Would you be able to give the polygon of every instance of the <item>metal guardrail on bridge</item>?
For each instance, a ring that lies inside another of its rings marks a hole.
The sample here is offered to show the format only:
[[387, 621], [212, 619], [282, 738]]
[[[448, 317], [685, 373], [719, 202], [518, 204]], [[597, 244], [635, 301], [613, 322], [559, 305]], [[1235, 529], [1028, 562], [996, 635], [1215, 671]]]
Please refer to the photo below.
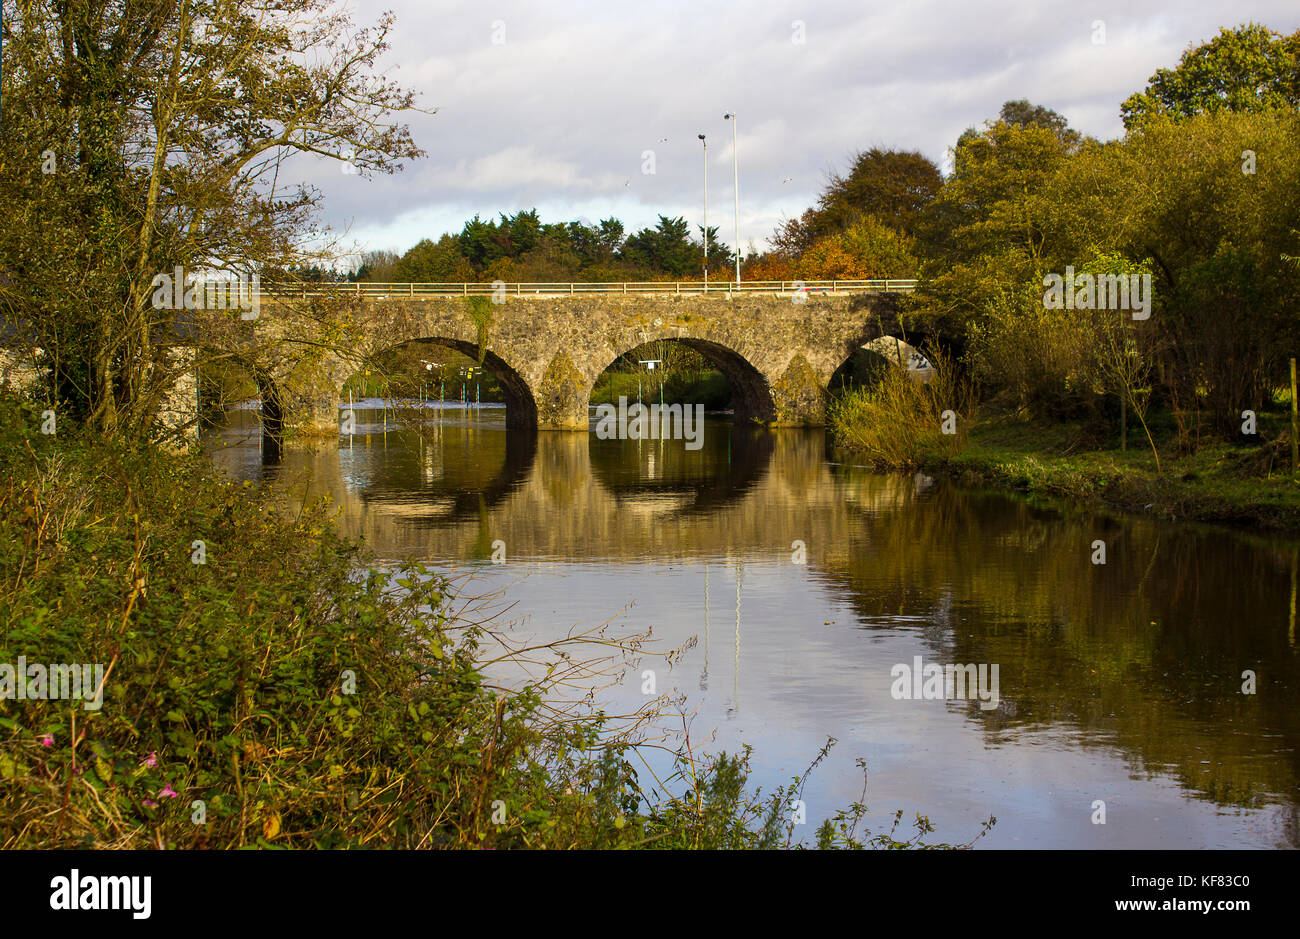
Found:
[[263, 285], [263, 292], [270, 296], [300, 297], [349, 296], [379, 300], [408, 297], [418, 298], [462, 296], [555, 296], [597, 294], [690, 296], [703, 294], [723, 296], [739, 293], [770, 294], [792, 294], [801, 291], [811, 295], [865, 292], [908, 292], [916, 289], [916, 279], [875, 279], [869, 280], [771, 281], [743, 281], [738, 284], [729, 281], [647, 282], [585, 283], [574, 282], [478, 283], [347, 283], [287, 285]]

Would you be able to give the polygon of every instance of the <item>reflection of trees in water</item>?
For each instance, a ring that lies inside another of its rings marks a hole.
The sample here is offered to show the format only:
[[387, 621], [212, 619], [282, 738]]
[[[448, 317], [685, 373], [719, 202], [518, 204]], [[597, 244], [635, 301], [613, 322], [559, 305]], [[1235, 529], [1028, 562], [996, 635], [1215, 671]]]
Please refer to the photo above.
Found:
[[[1222, 805], [1251, 806], [1293, 800], [1300, 773], [1300, 715], [1293, 706], [1300, 687], [1300, 665], [1289, 629], [1291, 554], [1251, 547], [1234, 538], [1137, 520], [1118, 522], [1066, 514], [991, 495], [968, 494], [942, 485], [917, 498], [916, 510], [879, 513], [849, 505], [862, 519], [849, 550], [832, 558], [821, 575], [841, 590], [866, 628], [890, 628], [904, 616], [930, 622], [948, 597], [951, 628], [938, 631], [935, 654], [950, 662], [999, 664], [1003, 708], [986, 712], [971, 704], [969, 715], [996, 736], [1024, 726], [1063, 724], [1080, 728], [1089, 744], [1119, 747], [1132, 758], [1135, 772], [1172, 772], [1189, 789]], [[1242, 670], [1251, 668], [1260, 676], [1257, 695], [1242, 695]], [[1108, 564], [1093, 565], [1090, 559], [1094, 539], [1107, 542]], [[1231, 731], [1206, 734], [1207, 726]]]

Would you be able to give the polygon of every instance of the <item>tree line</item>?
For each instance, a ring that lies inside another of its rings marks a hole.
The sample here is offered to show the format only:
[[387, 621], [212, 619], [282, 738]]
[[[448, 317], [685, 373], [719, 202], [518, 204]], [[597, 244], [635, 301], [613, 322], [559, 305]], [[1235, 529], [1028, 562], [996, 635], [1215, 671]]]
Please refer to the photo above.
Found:
[[[1126, 134], [1104, 142], [1072, 130], [1062, 114], [1025, 100], [1007, 101], [997, 118], [964, 132], [955, 143], [949, 175], [919, 153], [873, 149], [857, 156], [846, 174], [833, 176], [815, 206], [775, 230], [771, 250], [745, 267], [753, 278], [918, 276], [920, 289], [904, 303], [909, 323], [947, 347], [990, 396], [1026, 416], [1048, 419], [1095, 414], [1117, 401], [1142, 424], [1148, 408], [1158, 408], [1174, 421], [1179, 449], [1193, 448], [1201, 427], [1239, 439], [1248, 414], [1269, 407], [1288, 380], [1288, 358], [1297, 354], [1300, 295], [1300, 33], [1285, 35], [1248, 23], [1187, 51], [1175, 68], [1161, 68], [1120, 106]], [[1152, 307], [1144, 314], [1053, 304], [1047, 287], [1072, 271], [1091, 279], [1149, 277]]]
[[[698, 226], [693, 236], [685, 218], [660, 215], [657, 224], [626, 236], [624, 223], [612, 217], [591, 225], [579, 221], [544, 223], [535, 208], [484, 220], [477, 215], [456, 234], [445, 234], [436, 240], [425, 238], [404, 253], [371, 250], [362, 254], [359, 265], [345, 276], [347, 280], [378, 282], [479, 282], [499, 279], [508, 282], [602, 282], [700, 278], [705, 262], [703, 226]], [[729, 247], [719, 239], [717, 227], [708, 227], [708, 266], [724, 279], [735, 261]], [[320, 268], [312, 276], [328, 276]]]

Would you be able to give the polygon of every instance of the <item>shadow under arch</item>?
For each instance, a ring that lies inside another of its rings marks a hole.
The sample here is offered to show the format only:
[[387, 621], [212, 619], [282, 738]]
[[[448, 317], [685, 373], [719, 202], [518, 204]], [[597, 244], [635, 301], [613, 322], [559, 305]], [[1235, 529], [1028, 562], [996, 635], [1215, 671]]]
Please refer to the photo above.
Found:
[[827, 389], [832, 394], [852, 388], [873, 385], [887, 369], [901, 367], [919, 380], [927, 380], [933, 373], [932, 364], [921, 350], [901, 337], [889, 334], [884, 334], [857, 346], [832, 374]]
[[[485, 350], [482, 366], [499, 384], [505, 397], [506, 411], [506, 425], [510, 430], [535, 431], [538, 426], [538, 408], [531, 389], [525, 379], [506, 361], [490, 350]], [[473, 343], [436, 336], [418, 336], [387, 347], [386, 352], [417, 344], [431, 345], [453, 350], [477, 362], [479, 347]]]
[[[276, 465], [281, 461], [285, 422], [285, 406], [283, 393], [279, 385], [269, 371], [236, 354], [223, 350], [216, 354], [244, 372], [257, 388], [259, 404], [256, 410], [261, 431], [261, 462], [265, 465]], [[199, 369], [198, 392], [200, 401], [204, 401], [204, 389], [203, 370]]]
[[703, 339], [668, 335], [651, 337], [620, 351], [602, 370], [602, 374], [620, 359], [639, 348], [654, 342], [672, 342], [694, 350], [723, 374], [732, 393], [730, 405], [736, 423], [756, 421], [767, 424], [776, 420], [777, 412], [772, 390], [765, 376], [740, 353], [723, 344]]

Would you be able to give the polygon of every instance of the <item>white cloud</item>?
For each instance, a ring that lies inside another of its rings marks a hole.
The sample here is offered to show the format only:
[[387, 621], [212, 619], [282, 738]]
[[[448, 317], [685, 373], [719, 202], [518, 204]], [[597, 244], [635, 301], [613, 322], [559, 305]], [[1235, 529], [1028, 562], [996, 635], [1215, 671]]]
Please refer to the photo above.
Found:
[[469, 160], [462, 159], [452, 168], [435, 167], [431, 183], [438, 190], [467, 190], [479, 192], [509, 192], [518, 190], [577, 191], [597, 189], [612, 190], [618, 180], [613, 174], [605, 173], [598, 178], [585, 177], [579, 162], [542, 155], [534, 145], [514, 145], [485, 156]]
[[[1159, 67], [1173, 67], [1186, 47], [1207, 40], [1221, 28], [1252, 20], [1289, 33], [1300, 27], [1294, 0], [1246, 0], [1230, 10], [1208, 0], [1102, 1], [1085, 10], [1072, 0], [919, 1], [866, 9], [858, 0], [712, 2], [677, 0], [639, 6], [587, 3], [541, 6], [513, 0], [484, 5], [478, 0], [427, 5], [419, 0], [352, 3], [358, 22], [371, 22], [382, 8], [394, 8], [399, 22], [384, 67], [439, 113], [409, 115], [413, 135], [429, 154], [398, 175], [370, 180], [340, 174], [336, 166], [301, 159], [293, 164], [324, 192], [324, 219], [377, 247], [398, 248], [455, 229], [476, 212], [485, 216], [537, 206], [547, 221], [618, 216], [632, 231], [666, 213], [700, 223], [703, 172], [698, 132], [709, 135], [709, 220], [732, 242], [731, 128], [722, 112], [738, 113], [742, 241], [762, 241], [781, 217], [797, 215], [815, 200], [828, 170], [841, 169], [852, 152], [877, 145], [919, 150], [938, 162], [963, 129], [994, 117], [1005, 99], [1023, 98], [1055, 108], [1085, 133], [1105, 138], [1120, 134], [1119, 104]], [[1107, 43], [1093, 46], [1090, 27], [1094, 19], [1106, 20]], [[641, 152], [655, 150], [656, 174], [641, 175]], [[790, 42], [795, 19], [805, 21], [806, 43]], [[505, 22], [505, 44], [491, 44], [495, 20]]]

